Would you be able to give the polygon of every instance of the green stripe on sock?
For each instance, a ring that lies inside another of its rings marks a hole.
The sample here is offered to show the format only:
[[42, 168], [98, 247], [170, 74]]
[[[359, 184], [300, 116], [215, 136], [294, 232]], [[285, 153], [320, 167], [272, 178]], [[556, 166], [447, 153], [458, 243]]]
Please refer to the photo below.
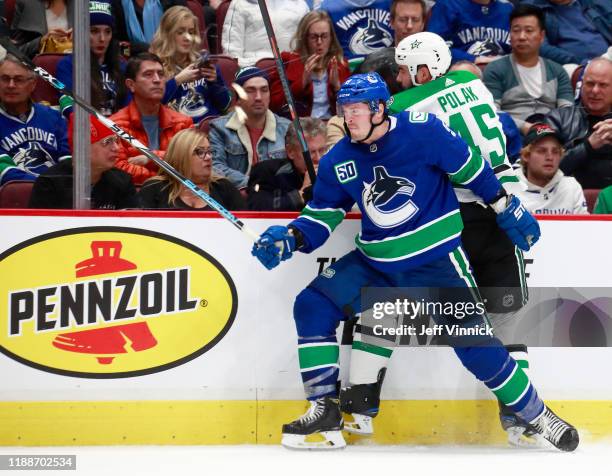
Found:
[[529, 369], [529, 362], [526, 360], [516, 360], [517, 363], [521, 369], [526, 370], [524, 369]]
[[337, 364], [339, 356], [339, 345], [329, 344], [331, 345], [325, 345], [302, 347], [298, 347], [298, 353], [300, 368], [302, 369], [326, 365], [332, 365]]
[[381, 356], [383, 357], [390, 358], [393, 352], [391, 349], [377, 346], [359, 341], [354, 341], [352, 346], [353, 350], [358, 350], [372, 354]]
[[524, 371], [518, 366], [510, 379], [501, 387], [492, 391], [502, 403], [507, 405], [516, 401], [530, 384], [529, 379]]

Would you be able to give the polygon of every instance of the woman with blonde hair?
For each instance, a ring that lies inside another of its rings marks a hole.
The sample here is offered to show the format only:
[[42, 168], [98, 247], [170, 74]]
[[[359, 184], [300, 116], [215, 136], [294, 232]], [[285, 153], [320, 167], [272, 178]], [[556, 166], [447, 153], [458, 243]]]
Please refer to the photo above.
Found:
[[[281, 56], [285, 65], [290, 88], [300, 116], [309, 116], [323, 119], [327, 119], [335, 115], [336, 101], [336, 95], [341, 85], [350, 75], [348, 64], [344, 59], [342, 49], [335, 33], [331, 19], [326, 11], [316, 10], [305, 15], [301, 20], [292, 42], [293, 52], [283, 52]], [[286, 103], [281, 83], [274, 77], [271, 95], [271, 109], [281, 111]]]
[[[212, 153], [207, 135], [195, 129], [185, 129], [176, 134], [171, 141], [166, 152], [165, 161], [227, 209], [232, 210], [241, 210], [246, 208], [244, 200], [236, 187], [226, 179], [212, 174]], [[194, 194], [186, 187], [161, 168], [159, 174], [144, 183], [139, 193], [140, 204], [144, 208], [167, 209], [202, 210], [209, 209], [208, 205], [199, 197]]]
[[205, 117], [223, 115], [230, 106], [231, 97], [218, 68], [209, 61], [202, 61], [200, 50], [201, 38], [197, 18], [187, 7], [175, 6], [166, 11], [162, 17], [159, 27], [151, 44], [150, 51], [161, 58], [168, 80], [163, 102], [173, 109], [190, 117], [196, 125]]

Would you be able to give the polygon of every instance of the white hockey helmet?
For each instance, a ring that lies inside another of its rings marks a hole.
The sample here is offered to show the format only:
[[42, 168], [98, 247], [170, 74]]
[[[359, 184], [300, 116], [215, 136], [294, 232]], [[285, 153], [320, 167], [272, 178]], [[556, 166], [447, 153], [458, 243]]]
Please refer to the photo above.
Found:
[[397, 65], [403, 65], [407, 66], [414, 86], [419, 84], [416, 81], [417, 70], [420, 65], [427, 65], [433, 80], [446, 73], [450, 66], [451, 62], [451, 53], [449, 48], [444, 39], [435, 33], [427, 32], [421, 32], [409, 36], [400, 41], [395, 50], [395, 57]]

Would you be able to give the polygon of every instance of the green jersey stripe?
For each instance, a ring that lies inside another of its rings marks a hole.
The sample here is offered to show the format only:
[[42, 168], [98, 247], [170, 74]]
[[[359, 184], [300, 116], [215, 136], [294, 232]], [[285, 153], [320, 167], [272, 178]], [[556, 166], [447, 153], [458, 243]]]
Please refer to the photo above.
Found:
[[465, 185], [469, 183], [477, 177], [480, 172], [484, 169], [484, 162], [481, 156], [477, 154], [473, 154], [470, 148], [470, 154], [466, 162], [457, 172], [449, 174], [450, 179], [453, 183], [457, 183]]
[[507, 379], [500, 385], [494, 389], [491, 390], [503, 404], [508, 405], [519, 400], [529, 387], [530, 383], [528, 378], [524, 371], [517, 365], [516, 365], [513, 371]]
[[300, 215], [300, 217], [314, 221], [326, 227], [330, 233], [341, 223], [345, 216], [346, 212], [341, 209], [314, 209], [308, 206], [303, 209]]
[[401, 235], [387, 238], [383, 240], [371, 241], [362, 240], [359, 234], [355, 239], [356, 245], [369, 258], [380, 261], [395, 261], [405, 259], [411, 256], [422, 253], [460, 235], [463, 227], [460, 213], [457, 209], [416, 229]]

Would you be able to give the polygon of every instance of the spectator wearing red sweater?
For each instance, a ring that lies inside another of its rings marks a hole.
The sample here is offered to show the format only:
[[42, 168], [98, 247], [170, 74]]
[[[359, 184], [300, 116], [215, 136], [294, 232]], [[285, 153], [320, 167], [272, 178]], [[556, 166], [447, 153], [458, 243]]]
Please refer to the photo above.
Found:
[[[283, 52], [282, 56], [293, 97], [300, 116], [310, 116], [323, 119], [327, 119], [335, 114], [336, 102], [336, 94], [342, 84], [350, 75], [348, 64], [344, 59], [342, 49], [335, 34], [331, 20], [326, 11], [316, 10], [305, 15], [300, 22], [299, 26], [293, 41], [295, 48], [293, 52]], [[271, 110], [281, 113], [286, 106], [286, 102], [281, 83], [275, 75], [271, 79]]]

